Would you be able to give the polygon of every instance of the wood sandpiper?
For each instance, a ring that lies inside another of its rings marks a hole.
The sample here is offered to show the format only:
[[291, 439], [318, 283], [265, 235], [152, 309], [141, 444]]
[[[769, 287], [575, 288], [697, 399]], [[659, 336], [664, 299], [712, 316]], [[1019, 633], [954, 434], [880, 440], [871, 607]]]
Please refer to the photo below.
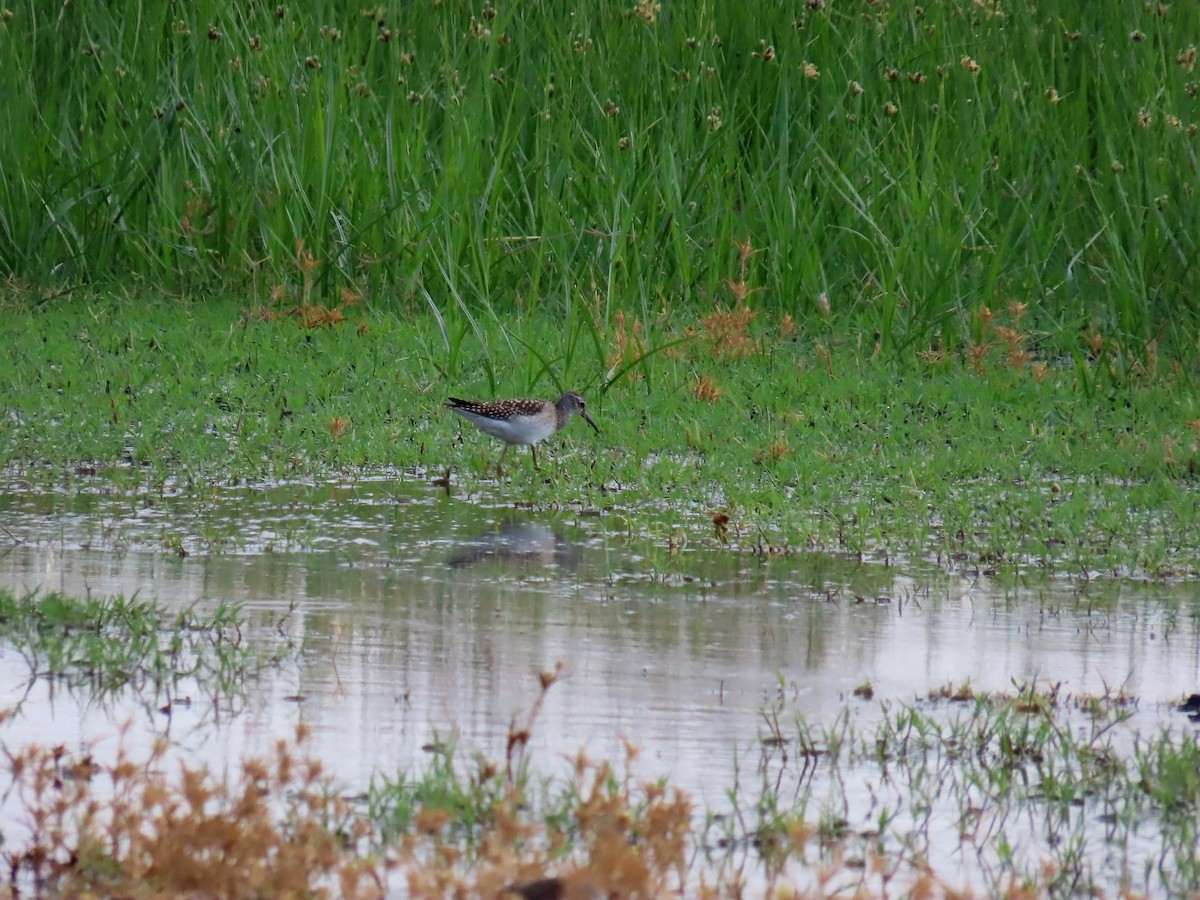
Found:
[[450, 397], [445, 406], [472, 422], [482, 431], [505, 442], [497, 467], [498, 476], [503, 477], [502, 462], [510, 445], [529, 445], [534, 465], [537, 469], [536, 444], [565, 427], [573, 416], [578, 414], [599, 433], [599, 428], [588, 415], [584, 398], [574, 391], [566, 391], [556, 403], [534, 398], [518, 398], [478, 402]]

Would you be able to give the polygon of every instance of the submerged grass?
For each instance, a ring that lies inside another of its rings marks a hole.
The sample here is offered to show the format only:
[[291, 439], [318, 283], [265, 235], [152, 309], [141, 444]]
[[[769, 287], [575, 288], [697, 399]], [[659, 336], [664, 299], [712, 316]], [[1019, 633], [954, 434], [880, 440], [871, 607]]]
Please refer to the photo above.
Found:
[[863, 886], [885, 887], [896, 878], [902, 884], [930, 873], [955, 884], [946, 867], [959, 868], [989, 896], [1068, 896], [1122, 893], [1189, 895], [1197, 889], [1196, 818], [1200, 795], [1188, 772], [1197, 751], [1190, 730], [1166, 728], [1148, 736], [1131, 724], [1138, 700], [1120, 692], [1083, 696], [1066, 695], [1058, 685], [1018, 684], [1012, 694], [976, 694], [968, 685], [948, 686], [916, 704], [882, 704], [883, 719], [871, 729], [856, 725], [846, 710], [832, 726], [813, 726], [797, 715], [781, 726], [782, 701], [767, 715], [755, 781], [730, 795], [731, 812], [709, 819], [710, 844], [731, 849], [751, 844], [767, 856], [794, 853], [797, 821], [812, 822], [804, 837], [819, 849], [820, 857], [861, 868]]
[[200, 691], [214, 704], [243, 697], [246, 679], [274, 661], [242, 638], [240, 609], [223, 603], [210, 614], [202, 614], [191, 608], [174, 614], [151, 602], [121, 597], [79, 599], [57, 593], [17, 595], [0, 589], [0, 640], [20, 654], [28, 663], [30, 680], [44, 676], [103, 700], [130, 691], [169, 712], [173, 702], [193, 702], [187, 691]]
[[[533, 722], [512, 729], [507, 760], [466, 759], [451, 745], [438, 745], [430, 766], [373, 784], [364, 806], [345, 800], [320, 763], [305, 756], [303, 728], [294, 742], [281, 741], [269, 758], [243, 761], [237, 776], [224, 778], [185, 766], [170, 774], [165, 743], [141, 761], [120, 750], [111, 764], [82, 751], [4, 748], [12, 785], [5, 802], [18, 802], [25, 817], [6, 835], [4, 896], [50, 897], [93, 892], [152, 896], [219, 889], [222, 896], [382, 896], [401, 887], [409, 897], [646, 898], [677, 894], [710, 898], [951, 893], [956, 896], [1190, 895], [1200, 889], [1195, 827], [1200, 802], [1195, 741], [1170, 729], [1147, 736], [1125, 727], [1138, 703], [1126, 694], [1070, 697], [1053, 686], [1022, 684], [1011, 694], [977, 694], [967, 686], [950, 686], [917, 703], [882, 702], [874, 724], [861, 724], [849, 705], [834, 723], [821, 729], [788, 714], [784, 684], [777, 705], [763, 711], [765, 728], [722, 805], [703, 811], [670, 785], [633, 776], [634, 749], [620, 765], [578, 756], [563, 774], [543, 769], [523, 754]], [[543, 696], [557, 678], [552, 672], [543, 678]]]

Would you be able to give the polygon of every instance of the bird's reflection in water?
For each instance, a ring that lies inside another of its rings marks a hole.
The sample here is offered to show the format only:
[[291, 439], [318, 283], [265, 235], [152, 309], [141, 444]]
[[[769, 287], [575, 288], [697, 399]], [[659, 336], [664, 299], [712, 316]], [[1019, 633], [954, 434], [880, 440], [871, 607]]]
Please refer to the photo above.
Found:
[[580, 554], [579, 546], [564, 539], [561, 534], [544, 525], [530, 521], [510, 520], [501, 524], [496, 530], [486, 532], [471, 540], [461, 543], [448, 560], [449, 567], [462, 568], [488, 559], [531, 565], [555, 565], [574, 570], [578, 565]]

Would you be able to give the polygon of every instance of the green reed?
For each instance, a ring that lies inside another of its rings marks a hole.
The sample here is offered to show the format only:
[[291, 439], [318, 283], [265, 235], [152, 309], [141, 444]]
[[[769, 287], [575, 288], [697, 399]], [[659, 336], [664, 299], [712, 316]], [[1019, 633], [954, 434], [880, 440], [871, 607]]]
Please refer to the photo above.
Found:
[[960, 349], [977, 338], [977, 311], [1027, 303], [1035, 340], [1073, 352], [1088, 328], [1117, 337], [1138, 356], [1150, 340], [1190, 348], [1196, 313], [1197, 164], [1195, 42], [1200, 14], [1193, 4], [1084, 7], [1071, 3], [808, 4], [794, 10], [761, 0], [737, 5], [604, 2], [576, 9], [549, 3], [355, 7], [330, 3], [226, 5], [211, 0], [47, 7], [25, 0], [5, 12], [0, 77], [6, 100], [0, 115], [0, 271], [47, 291], [117, 281], [189, 295], [221, 285], [264, 295], [279, 289], [332, 303], [347, 290], [381, 303], [429, 302], [455, 335], [489, 309], [564, 311], [582, 302], [603, 327], [618, 309], [647, 320], [663, 308], [750, 302], [792, 314], [811, 333], [829, 316], [875, 338], [886, 351]]

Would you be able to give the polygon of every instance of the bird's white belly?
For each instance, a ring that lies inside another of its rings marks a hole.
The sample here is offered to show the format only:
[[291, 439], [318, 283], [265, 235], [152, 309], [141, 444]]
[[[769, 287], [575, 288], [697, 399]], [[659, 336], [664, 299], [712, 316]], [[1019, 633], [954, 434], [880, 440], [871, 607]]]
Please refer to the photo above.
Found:
[[552, 422], [548, 422], [516, 416], [506, 419], [495, 419], [485, 416], [478, 415], [462, 409], [456, 411], [474, 423], [480, 430], [509, 444], [529, 445], [538, 443], [553, 434], [555, 430]]

